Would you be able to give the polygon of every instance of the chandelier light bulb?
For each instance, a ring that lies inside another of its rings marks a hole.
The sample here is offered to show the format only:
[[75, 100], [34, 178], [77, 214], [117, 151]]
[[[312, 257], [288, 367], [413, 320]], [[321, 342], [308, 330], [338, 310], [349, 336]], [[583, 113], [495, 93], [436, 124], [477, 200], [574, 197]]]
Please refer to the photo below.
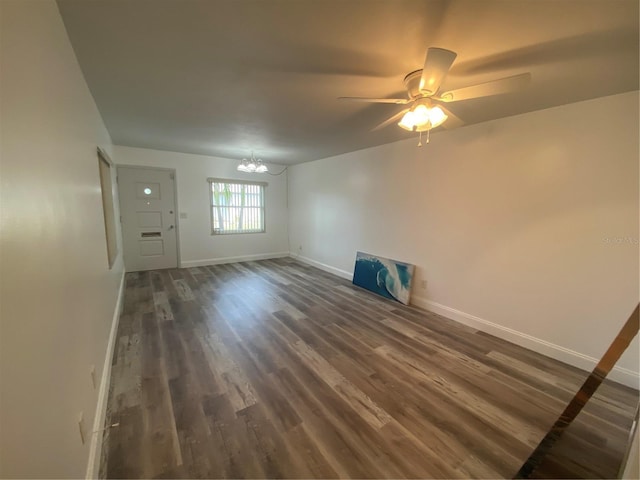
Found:
[[249, 170], [247, 167], [247, 162], [246, 158], [244, 159], [243, 159], [241, 163], [237, 166], [237, 170], [243, 172], [249, 172]]

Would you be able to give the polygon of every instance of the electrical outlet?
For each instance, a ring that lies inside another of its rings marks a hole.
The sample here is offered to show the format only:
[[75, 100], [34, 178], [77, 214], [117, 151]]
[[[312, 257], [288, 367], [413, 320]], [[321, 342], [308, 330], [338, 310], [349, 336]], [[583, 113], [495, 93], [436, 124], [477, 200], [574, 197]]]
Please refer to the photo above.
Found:
[[96, 369], [95, 366], [96, 365], [90, 365], [90, 370], [91, 379], [94, 390], [97, 389]]
[[421, 289], [426, 290], [427, 286], [427, 282], [426, 280], [422, 280], [420, 283], [420, 285]]
[[80, 412], [79, 416], [78, 417], [78, 425], [79, 433], [82, 445], [86, 444], [85, 443], [85, 429], [83, 412]]

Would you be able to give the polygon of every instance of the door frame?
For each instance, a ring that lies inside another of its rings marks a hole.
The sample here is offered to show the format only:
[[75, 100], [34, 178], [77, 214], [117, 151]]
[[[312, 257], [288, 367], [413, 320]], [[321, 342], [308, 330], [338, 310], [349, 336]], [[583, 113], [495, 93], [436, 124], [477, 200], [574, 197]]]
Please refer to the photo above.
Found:
[[[173, 173], [174, 187], [175, 218], [176, 241], [177, 267], [178, 269], [182, 268], [181, 261], [180, 236], [179, 213], [179, 205], [177, 185], [178, 181], [177, 173], [175, 168], [171, 168], [139, 165], [121, 164], [116, 164], [116, 173], [120, 167], [121, 168], [141, 169], [150, 170], [155, 170]], [[120, 203], [119, 178], [117, 173], [116, 181], [118, 185], [119, 206], [120, 208]], [[121, 231], [122, 229], [122, 216], [120, 215]], [[124, 234], [122, 238], [124, 243]]]

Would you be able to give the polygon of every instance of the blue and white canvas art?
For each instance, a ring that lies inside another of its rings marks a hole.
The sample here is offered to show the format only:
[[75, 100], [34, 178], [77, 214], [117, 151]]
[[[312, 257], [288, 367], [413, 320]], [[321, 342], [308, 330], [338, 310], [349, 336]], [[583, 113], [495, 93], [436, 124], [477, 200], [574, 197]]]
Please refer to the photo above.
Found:
[[414, 270], [414, 265], [409, 264], [361, 252], [357, 252], [353, 280], [353, 284], [357, 285], [385, 297], [396, 300], [408, 306], [410, 296], [411, 286]]

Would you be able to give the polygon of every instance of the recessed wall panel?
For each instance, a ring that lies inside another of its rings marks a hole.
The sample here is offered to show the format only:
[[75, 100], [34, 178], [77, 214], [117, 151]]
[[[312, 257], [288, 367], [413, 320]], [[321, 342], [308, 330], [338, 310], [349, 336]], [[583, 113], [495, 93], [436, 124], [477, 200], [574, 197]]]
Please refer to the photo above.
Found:
[[162, 228], [162, 216], [161, 212], [137, 212], [138, 227], [145, 228]]
[[140, 255], [143, 256], [147, 256], [164, 255], [164, 249], [163, 240], [147, 240], [145, 241], [139, 241]]

